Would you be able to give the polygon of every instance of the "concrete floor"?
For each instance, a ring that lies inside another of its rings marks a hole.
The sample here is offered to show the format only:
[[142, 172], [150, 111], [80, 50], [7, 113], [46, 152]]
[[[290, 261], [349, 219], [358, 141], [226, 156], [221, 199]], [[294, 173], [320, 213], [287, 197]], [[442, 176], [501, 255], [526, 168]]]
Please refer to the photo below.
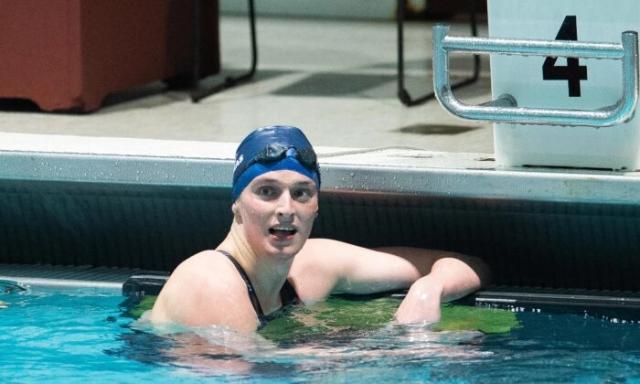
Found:
[[[45, 134], [230, 142], [237, 142], [253, 128], [273, 124], [291, 124], [303, 128], [315, 145], [338, 147], [376, 147], [407, 146], [436, 151], [493, 153], [491, 124], [461, 121], [449, 115], [433, 100], [421, 106], [406, 108], [396, 97], [397, 32], [395, 22], [338, 21], [305, 19], [293, 20], [258, 18], [259, 65], [257, 76], [253, 82], [211, 96], [198, 103], [192, 103], [186, 91], [167, 91], [163, 83], [155, 83], [109, 96], [100, 110], [91, 114], [45, 113], [30, 105], [13, 101], [0, 101], [0, 131]], [[430, 55], [431, 24], [424, 22], [407, 23], [405, 34], [405, 55], [408, 87], [415, 96], [431, 90]], [[204, 86], [220, 81], [225, 74], [242, 72], [250, 62], [248, 25], [247, 18], [226, 16], [221, 19], [223, 74], [203, 82]], [[481, 81], [458, 92], [459, 98], [477, 102], [489, 99], [488, 64], [484, 60]], [[468, 75], [471, 68], [471, 56], [461, 56], [451, 59], [455, 77]], [[462, 23], [452, 26], [455, 34], [469, 35], [468, 25]], [[486, 33], [486, 28], [481, 26], [481, 35]]]

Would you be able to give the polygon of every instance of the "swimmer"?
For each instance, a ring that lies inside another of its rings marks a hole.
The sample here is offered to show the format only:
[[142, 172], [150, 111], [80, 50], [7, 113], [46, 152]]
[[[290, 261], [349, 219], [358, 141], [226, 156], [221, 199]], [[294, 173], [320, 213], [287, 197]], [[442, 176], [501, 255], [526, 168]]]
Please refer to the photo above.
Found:
[[237, 148], [231, 196], [233, 219], [228, 235], [216, 249], [202, 251], [183, 261], [173, 272], [160, 293], [151, 311], [146, 317], [153, 325], [174, 324], [195, 327], [214, 325], [228, 327], [243, 333], [254, 332], [284, 306], [296, 302], [309, 305], [325, 299], [332, 294], [371, 294], [408, 288], [406, 296], [395, 313], [395, 321], [401, 324], [425, 324], [439, 321], [441, 303], [461, 298], [480, 288], [486, 281], [488, 273], [485, 264], [479, 259], [450, 252], [406, 247], [387, 247], [373, 250], [330, 239], [308, 239], [319, 211], [318, 196], [321, 180], [316, 155], [310, 143], [300, 129], [288, 126], [271, 126], [258, 129], [249, 134]]

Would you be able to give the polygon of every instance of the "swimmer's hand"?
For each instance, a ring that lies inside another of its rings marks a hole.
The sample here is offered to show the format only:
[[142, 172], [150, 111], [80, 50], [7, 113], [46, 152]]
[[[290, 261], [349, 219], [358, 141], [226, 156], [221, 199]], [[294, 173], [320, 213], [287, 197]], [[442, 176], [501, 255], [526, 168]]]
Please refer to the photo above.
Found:
[[8, 304], [6, 302], [0, 301], [0, 309], [3, 309], [8, 308]]
[[441, 299], [444, 286], [428, 276], [426, 276], [413, 283], [404, 299], [397, 310], [395, 316], [396, 322], [400, 324], [431, 324], [440, 321], [441, 313]]
[[480, 288], [487, 280], [488, 273], [484, 264], [479, 259], [464, 257], [459, 255], [455, 257], [443, 257], [434, 262], [430, 272], [413, 283], [396, 313], [397, 322], [401, 324], [428, 324], [438, 322], [441, 316], [440, 303], [459, 299]]

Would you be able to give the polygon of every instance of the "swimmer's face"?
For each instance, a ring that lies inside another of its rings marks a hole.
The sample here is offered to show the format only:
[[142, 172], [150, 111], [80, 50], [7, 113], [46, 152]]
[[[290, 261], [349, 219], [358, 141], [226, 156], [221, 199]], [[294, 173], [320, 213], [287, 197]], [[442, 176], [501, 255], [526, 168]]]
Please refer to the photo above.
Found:
[[296, 172], [288, 170], [281, 170], [265, 173], [255, 178], [243, 191], [232, 207], [237, 222], [244, 229], [244, 233], [249, 244], [257, 254], [278, 255], [290, 257], [296, 254], [302, 247], [309, 236], [318, 210], [318, 193], [315, 183], [309, 178]]

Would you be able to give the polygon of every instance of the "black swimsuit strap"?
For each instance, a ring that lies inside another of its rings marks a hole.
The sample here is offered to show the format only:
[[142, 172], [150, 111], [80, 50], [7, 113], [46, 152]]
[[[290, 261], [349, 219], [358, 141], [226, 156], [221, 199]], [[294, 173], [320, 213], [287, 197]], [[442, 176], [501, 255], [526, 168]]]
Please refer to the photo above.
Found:
[[265, 316], [261, 306], [254, 288], [246, 272], [243, 267], [239, 264], [231, 254], [223, 250], [216, 250], [226, 256], [234, 265], [238, 271], [245, 283], [249, 294], [250, 300], [258, 317], [261, 323], [262, 323]]
[[[254, 288], [245, 270], [229, 252], [222, 250], [216, 250], [227, 257], [235, 266], [246, 285], [250, 300], [255, 311], [262, 326], [264, 326], [267, 322], [274, 314], [270, 314], [269, 316], [265, 316]], [[287, 305], [298, 301], [298, 296], [295, 289], [287, 279], [280, 291], [280, 296], [283, 309]]]

